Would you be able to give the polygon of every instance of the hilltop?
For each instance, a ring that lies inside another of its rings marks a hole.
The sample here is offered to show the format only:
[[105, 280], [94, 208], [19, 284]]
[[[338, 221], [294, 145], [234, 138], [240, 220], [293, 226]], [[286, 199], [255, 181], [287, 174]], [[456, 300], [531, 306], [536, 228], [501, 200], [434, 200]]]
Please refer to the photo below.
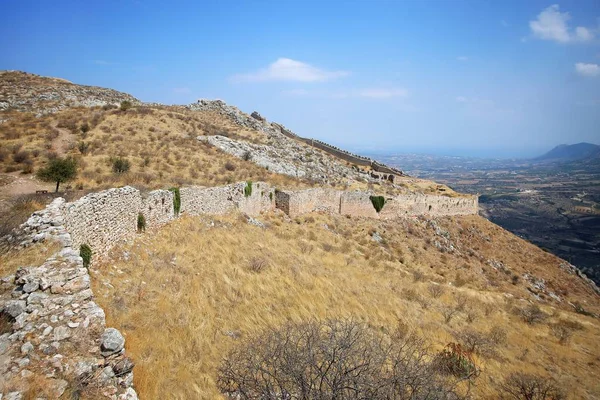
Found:
[[[498, 398], [532, 384], [579, 399], [599, 396], [600, 289], [573, 266], [477, 215], [477, 197], [458, 193], [441, 184], [409, 176], [397, 169], [298, 134], [256, 112], [246, 113], [220, 100], [201, 100], [189, 105], [149, 104], [110, 89], [81, 86], [56, 79], [12, 72], [0, 74], [1, 87], [11, 88], [10, 108], [0, 112], [1, 211], [11, 227], [28, 220], [6, 237], [11, 246], [0, 255], [0, 353], [0, 394], [30, 398], [84, 398], [153, 399], [222, 398], [232, 383], [224, 378], [224, 360], [243, 359], [248, 370], [260, 364], [258, 356], [274, 359], [282, 343], [268, 342], [296, 324], [329, 320], [352, 321], [362, 328], [370, 346], [376, 342], [406, 344], [401, 374], [412, 373], [422, 387], [448, 390], [454, 398]], [[35, 172], [55, 156], [76, 158], [80, 175], [58, 195], [30, 193], [54, 187], [34, 179]], [[395, 386], [393, 398], [422, 397], [421, 387]], [[301, 356], [288, 364], [295, 374], [309, 356]], [[56, 95], [56, 102], [47, 103], [40, 89]], [[63, 101], [76, 92], [77, 103]], [[366, 354], [371, 350], [361, 347], [354, 354]], [[331, 343], [317, 349], [326, 353]]]
[[535, 161], [562, 162], [574, 161], [590, 159], [596, 159], [600, 158], [600, 146], [589, 143], [580, 143], [576, 144], [570, 145], [565, 144], [559, 145], [548, 152], [534, 159]]

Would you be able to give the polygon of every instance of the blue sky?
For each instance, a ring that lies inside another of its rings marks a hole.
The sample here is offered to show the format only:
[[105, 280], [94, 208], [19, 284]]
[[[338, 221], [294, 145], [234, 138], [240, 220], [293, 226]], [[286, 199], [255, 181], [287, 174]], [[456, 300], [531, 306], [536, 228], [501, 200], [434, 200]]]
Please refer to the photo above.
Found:
[[290, 1], [73, 1], [0, 0], [0, 69], [15, 69], [128, 92], [145, 101], [184, 104], [203, 98], [220, 98], [248, 112], [256, 110], [271, 120], [282, 123], [301, 135], [318, 138], [355, 151], [382, 152], [430, 152], [454, 155], [501, 156], [533, 156], [561, 143], [600, 142], [600, 0], [552, 3], [547, 1]]

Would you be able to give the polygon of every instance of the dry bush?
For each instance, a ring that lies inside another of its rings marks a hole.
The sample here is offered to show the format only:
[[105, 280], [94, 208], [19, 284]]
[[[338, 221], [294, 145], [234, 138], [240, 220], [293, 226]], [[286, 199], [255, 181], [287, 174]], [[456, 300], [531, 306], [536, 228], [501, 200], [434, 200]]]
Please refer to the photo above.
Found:
[[531, 325], [545, 321], [549, 316], [541, 310], [539, 306], [535, 304], [531, 304], [523, 308], [515, 308], [514, 313], [520, 317], [526, 323]]
[[217, 384], [223, 393], [230, 397], [242, 399], [435, 399], [461, 398], [456, 391], [456, 381], [445, 377], [431, 360], [424, 342], [416, 336], [399, 334], [389, 338], [363, 324], [348, 320], [329, 320], [289, 324], [256, 336], [242, 343], [227, 354], [218, 371]]
[[265, 270], [269, 265], [269, 263], [267, 259], [263, 257], [254, 257], [249, 260], [247, 265], [249, 270], [255, 273], [259, 273]]
[[575, 331], [583, 330], [583, 325], [577, 321], [563, 320], [559, 320], [559, 321], [550, 325], [550, 330], [553, 335], [558, 339], [560, 344], [566, 344], [573, 335]]
[[500, 388], [507, 398], [522, 400], [559, 400], [566, 399], [566, 395], [558, 388], [553, 380], [535, 375], [517, 372], [510, 375], [503, 383]]
[[438, 309], [444, 318], [444, 322], [447, 324], [450, 323], [453, 318], [460, 312], [455, 306], [449, 305], [443, 305], [438, 308]]
[[431, 283], [428, 287], [427, 289], [433, 298], [438, 298], [444, 294], [446, 290], [447, 289], [443, 286], [439, 284]]

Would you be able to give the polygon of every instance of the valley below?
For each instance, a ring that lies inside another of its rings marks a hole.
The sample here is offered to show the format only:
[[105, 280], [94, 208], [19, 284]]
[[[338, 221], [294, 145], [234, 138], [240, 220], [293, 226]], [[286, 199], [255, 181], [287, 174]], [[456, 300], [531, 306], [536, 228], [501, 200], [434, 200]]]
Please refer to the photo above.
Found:
[[564, 162], [548, 161], [484, 159], [410, 154], [406, 155], [378, 156], [378, 160], [401, 167], [410, 175], [443, 183], [460, 192], [480, 195], [480, 214], [515, 234], [560, 257], [575, 265], [596, 283], [600, 282], [600, 163], [597, 159]]

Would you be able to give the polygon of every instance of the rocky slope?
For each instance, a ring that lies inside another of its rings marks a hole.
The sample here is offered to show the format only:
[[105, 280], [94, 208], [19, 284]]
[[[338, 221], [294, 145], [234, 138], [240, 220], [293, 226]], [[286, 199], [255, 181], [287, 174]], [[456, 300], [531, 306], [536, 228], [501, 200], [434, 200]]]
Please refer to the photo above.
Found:
[[51, 113], [70, 107], [88, 107], [110, 105], [117, 105], [124, 101], [129, 101], [135, 104], [140, 102], [132, 96], [115, 90], [91, 86], [77, 85], [63, 79], [43, 77], [37, 75], [19, 71], [0, 71], [0, 111], [8, 111], [13, 110], [34, 113], [39, 116], [44, 114]]

